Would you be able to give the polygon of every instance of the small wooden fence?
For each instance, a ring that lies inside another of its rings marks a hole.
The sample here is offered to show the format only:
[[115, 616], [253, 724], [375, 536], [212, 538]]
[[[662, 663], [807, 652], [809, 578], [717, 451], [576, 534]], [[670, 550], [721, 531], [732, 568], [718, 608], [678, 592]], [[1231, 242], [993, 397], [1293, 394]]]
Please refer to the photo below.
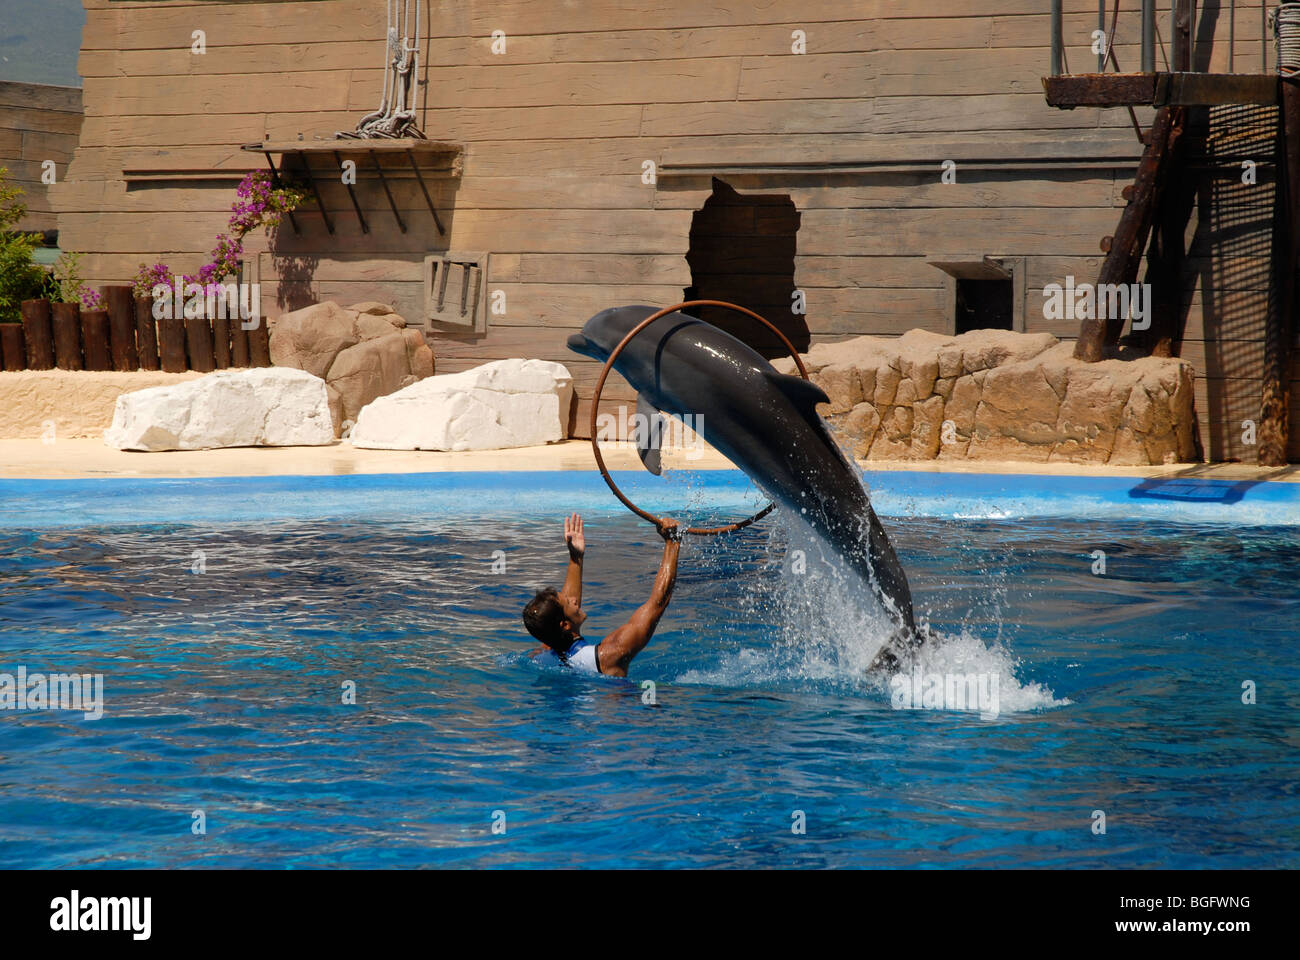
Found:
[[168, 372], [209, 371], [234, 367], [271, 366], [267, 327], [260, 320], [253, 330], [244, 330], [238, 317], [153, 318], [153, 297], [135, 297], [131, 285], [112, 285], [100, 287], [106, 309], [84, 311], [79, 305], [41, 300], [24, 301], [21, 306], [22, 323], [0, 323], [0, 357], [4, 371], [59, 369], [102, 371], [162, 370]]

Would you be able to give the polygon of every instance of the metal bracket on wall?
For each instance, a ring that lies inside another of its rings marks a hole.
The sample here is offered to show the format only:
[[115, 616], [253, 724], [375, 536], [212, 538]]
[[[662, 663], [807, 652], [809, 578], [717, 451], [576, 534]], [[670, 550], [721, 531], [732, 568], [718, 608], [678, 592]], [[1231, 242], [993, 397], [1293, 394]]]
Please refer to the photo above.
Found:
[[327, 232], [332, 235], [334, 231], [334, 227], [323, 202], [307, 157], [302, 151], [298, 151], [297, 155], [305, 171], [313, 194], [315, 198], [320, 212], [327, 228]]
[[[282, 185], [278, 170], [270, 152], [263, 151], [270, 169], [273, 184], [276, 189], [280, 189]], [[295, 234], [300, 234], [300, 230], [293, 215], [292, 211], [288, 211], [287, 215]]]
[[422, 175], [420, 172], [414, 153], [409, 148], [406, 152], [411, 165], [427, 203], [428, 208], [433, 217], [437, 229], [440, 235], [445, 235], [445, 230], [441, 222]]
[[395, 218], [402, 233], [406, 233], [407, 229], [401, 217], [386, 179], [383, 172], [382, 166], [373, 150], [369, 150], [368, 152], [374, 164], [380, 180]]

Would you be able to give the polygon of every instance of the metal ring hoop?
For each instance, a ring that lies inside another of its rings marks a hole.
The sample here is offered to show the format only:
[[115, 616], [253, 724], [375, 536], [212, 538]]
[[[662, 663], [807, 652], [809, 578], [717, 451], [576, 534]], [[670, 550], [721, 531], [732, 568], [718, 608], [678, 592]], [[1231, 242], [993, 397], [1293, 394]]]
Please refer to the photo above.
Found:
[[[590, 429], [592, 449], [600, 473], [612, 492], [631, 511], [659, 527], [662, 523], [662, 519], [637, 506], [615, 484], [604, 462], [597, 439], [597, 421], [600, 397], [607, 377], [620, 353], [638, 334], [654, 321], [670, 313], [689, 307], [710, 306], [733, 310], [759, 321], [775, 334], [789, 351], [802, 377], [806, 380], [810, 378], [797, 350], [787, 337], [773, 324], [749, 309], [731, 303], [714, 300], [693, 300], [666, 307], [650, 315], [630, 330], [609, 355], [598, 379], [592, 399]], [[688, 527], [682, 533], [694, 535], [714, 535], [736, 531], [764, 517], [774, 509], [775, 503], [770, 503], [762, 510], [745, 520], [717, 527]]]

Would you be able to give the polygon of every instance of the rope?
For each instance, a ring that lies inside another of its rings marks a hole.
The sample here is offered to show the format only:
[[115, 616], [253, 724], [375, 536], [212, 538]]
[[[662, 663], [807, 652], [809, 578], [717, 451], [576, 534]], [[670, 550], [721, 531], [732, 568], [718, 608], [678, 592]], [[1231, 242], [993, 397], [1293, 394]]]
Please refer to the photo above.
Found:
[[[591, 404], [590, 434], [593, 452], [599, 472], [615, 496], [633, 512], [661, 528], [663, 519], [638, 507], [620, 490], [611, 477], [599, 448], [597, 423], [600, 397], [607, 377], [615, 361], [627, 345], [650, 324], [668, 314], [687, 307], [712, 306], [728, 309], [747, 315], [761, 322], [778, 337], [790, 353], [803, 378], [808, 381], [809, 375], [797, 350], [785, 335], [770, 322], [751, 310], [726, 302], [714, 300], [696, 300], [681, 303], [662, 309], [650, 315], [630, 330], [610, 354], [599, 376]], [[735, 531], [751, 524], [764, 517], [775, 508], [775, 503], [771, 503], [746, 520], [717, 527], [688, 527], [681, 533], [695, 535], [714, 535]]]
[[[336, 133], [336, 138], [360, 139], [397, 138], [427, 139], [417, 126], [420, 17], [420, 0], [415, 0], [414, 16], [411, 9], [412, 0], [387, 0], [388, 27], [386, 32], [384, 88], [379, 108], [361, 119], [353, 131]], [[401, 19], [400, 32], [397, 22]]]
[[1300, 3], [1286, 3], [1271, 13], [1270, 20], [1276, 38], [1277, 60], [1279, 73], [1285, 77], [1293, 76], [1300, 72]]

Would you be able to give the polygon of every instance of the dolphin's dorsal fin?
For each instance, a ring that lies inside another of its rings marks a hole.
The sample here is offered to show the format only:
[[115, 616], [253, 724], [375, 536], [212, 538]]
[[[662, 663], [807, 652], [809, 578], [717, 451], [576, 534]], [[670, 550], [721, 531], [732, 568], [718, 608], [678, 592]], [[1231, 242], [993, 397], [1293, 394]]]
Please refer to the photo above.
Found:
[[638, 455], [647, 470], [658, 477], [662, 471], [660, 445], [663, 434], [664, 419], [661, 413], [642, 395], [638, 393], [636, 409], [638, 420], [634, 436], [637, 442]]
[[799, 376], [783, 374], [773, 370], [765, 373], [770, 382], [785, 395], [798, 410], [806, 416], [816, 415], [816, 404], [829, 402], [829, 398], [821, 388]]

